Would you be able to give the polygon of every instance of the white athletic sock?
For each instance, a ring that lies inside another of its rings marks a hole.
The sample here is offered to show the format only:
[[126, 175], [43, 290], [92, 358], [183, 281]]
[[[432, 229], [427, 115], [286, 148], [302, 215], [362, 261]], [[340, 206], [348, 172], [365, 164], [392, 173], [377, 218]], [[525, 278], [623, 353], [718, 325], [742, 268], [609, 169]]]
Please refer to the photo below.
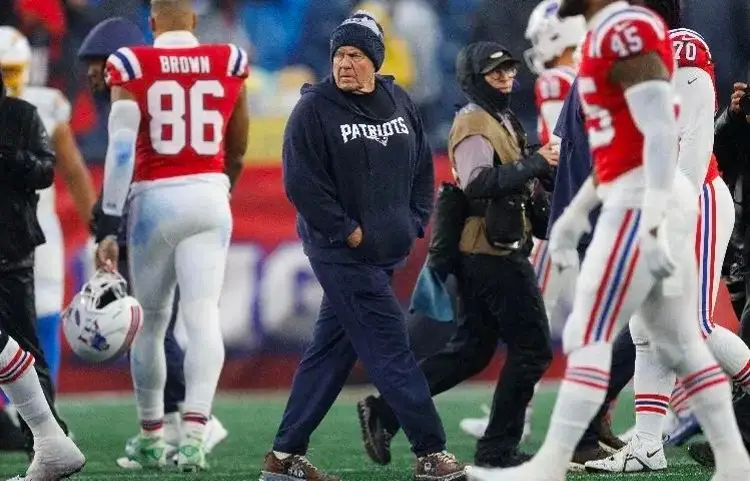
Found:
[[206, 423], [210, 416], [213, 401], [224, 361], [224, 344], [220, 326], [219, 309], [216, 302], [206, 299], [179, 303], [188, 339], [184, 364], [186, 391], [183, 417], [183, 435], [203, 439]]
[[735, 334], [722, 326], [716, 325], [706, 341], [709, 348], [723, 370], [747, 391], [750, 390], [750, 348]]
[[702, 342], [694, 345], [688, 349], [675, 370], [680, 374], [683, 386], [687, 394], [693, 412], [698, 419], [704, 433], [712, 448], [716, 463], [716, 472], [736, 472], [737, 467], [750, 470], [750, 458], [745, 448], [732, 410], [731, 393], [728, 380], [722, 369], [712, 358], [706, 344]]
[[164, 346], [164, 341], [170, 318], [170, 309], [155, 310], [143, 308], [144, 319], [141, 328], [135, 337], [131, 350], [130, 362], [139, 419], [141, 424], [141, 434], [147, 437], [164, 437], [164, 389], [166, 381], [166, 360]]
[[636, 354], [634, 378], [636, 426], [636, 431], [640, 439], [648, 443], [661, 443], [663, 427], [663, 421], [667, 413], [670, 397], [675, 381], [675, 376], [671, 369], [665, 367], [657, 353], [650, 344], [636, 345]]
[[32, 355], [22, 350], [14, 339], [10, 338], [8, 342], [0, 354], [0, 384], [3, 390], [21, 417], [28, 425], [36, 442], [38, 438], [65, 436], [53, 415], [42, 390], [37, 374], [34, 368], [34, 359]]
[[690, 407], [687, 394], [678, 377], [675, 383], [674, 389], [672, 392], [670, 402], [670, 407], [674, 414], [678, 416], [686, 416], [690, 411]]
[[273, 451], [274, 456], [278, 459], [281, 460], [285, 459], [291, 456], [291, 454], [275, 451]]
[[164, 415], [164, 439], [166, 443], [175, 446], [179, 445], [181, 434], [181, 416], [179, 412], [173, 412]]
[[541, 460], [550, 474], [550, 480], [564, 477], [573, 454], [584, 432], [602, 405], [608, 388], [612, 353], [612, 344], [595, 344], [580, 348], [568, 356], [566, 372], [558, 394], [546, 438], [535, 458]]

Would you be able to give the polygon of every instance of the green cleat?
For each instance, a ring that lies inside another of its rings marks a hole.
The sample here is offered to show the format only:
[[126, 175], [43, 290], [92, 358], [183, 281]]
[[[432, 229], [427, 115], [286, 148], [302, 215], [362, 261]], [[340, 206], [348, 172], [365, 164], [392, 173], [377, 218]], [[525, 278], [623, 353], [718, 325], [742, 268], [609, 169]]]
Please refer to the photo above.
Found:
[[117, 465], [124, 469], [155, 469], [160, 470], [165, 468], [167, 464], [166, 450], [166, 445], [163, 438], [151, 438], [140, 435], [137, 435], [130, 451], [127, 456], [117, 459]]
[[177, 461], [178, 469], [183, 472], [197, 472], [206, 470], [208, 466], [206, 462], [204, 445], [201, 439], [185, 436], [181, 442], [177, 452]]

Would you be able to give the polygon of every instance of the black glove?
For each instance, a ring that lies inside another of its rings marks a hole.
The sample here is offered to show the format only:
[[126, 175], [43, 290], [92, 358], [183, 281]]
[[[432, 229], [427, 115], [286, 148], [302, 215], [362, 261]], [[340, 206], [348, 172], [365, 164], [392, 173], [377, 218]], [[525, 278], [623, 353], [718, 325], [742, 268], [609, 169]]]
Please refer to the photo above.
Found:
[[96, 226], [98, 221], [99, 223], [99, 218], [104, 214], [102, 208], [102, 197], [100, 196], [97, 201], [92, 208], [92, 214], [90, 222], [88, 227], [90, 232], [92, 236], [96, 236]]

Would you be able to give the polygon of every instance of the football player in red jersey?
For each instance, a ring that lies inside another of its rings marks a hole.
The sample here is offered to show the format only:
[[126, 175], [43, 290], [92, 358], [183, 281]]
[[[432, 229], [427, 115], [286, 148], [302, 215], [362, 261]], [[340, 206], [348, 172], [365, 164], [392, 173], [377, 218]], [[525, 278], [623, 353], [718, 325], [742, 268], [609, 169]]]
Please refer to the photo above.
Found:
[[152, 0], [150, 20], [155, 39], [153, 47], [121, 48], [107, 59], [106, 75], [111, 91], [112, 107], [109, 119], [109, 143], [105, 164], [102, 218], [98, 229], [97, 268], [112, 269], [117, 265], [116, 233], [125, 200], [129, 195], [128, 244], [132, 288], [144, 311], [144, 323], [134, 341], [131, 353], [131, 368], [141, 428], [138, 445], [131, 460], [142, 467], [159, 468], [166, 464], [163, 428], [163, 392], [166, 375], [164, 342], [175, 284], [180, 285], [180, 308], [188, 336], [184, 365], [186, 389], [178, 463], [183, 471], [205, 469], [204, 433], [224, 359], [224, 347], [219, 321], [219, 301], [232, 225], [228, 193], [240, 173], [247, 142], [248, 118], [244, 80], [248, 74], [248, 55], [232, 44], [201, 45], [192, 33], [196, 19], [191, 0]]
[[621, 0], [563, 0], [560, 16], [585, 14], [590, 28], [584, 43], [578, 81], [594, 164], [594, 175], [582, 188], [552, 229], [550, 244], [554, 264], [563, 268], [578, 268], [577, 242], [590, 228], [587, 214], [601, 203], [601, 214], [578, 279], [573, 309], [562, 337], [568, 363], [546, 439], [536, 456], [528, 464], [505, 470], [471, 469], [470, 479], [485, 481], [526, 480], [563, 481], [568, 464], [583, 432], [603, 402], [608, 385], [612, 352], [611, 337], [634, 315], [638, 316], [662, 362], [676, 372], [688, 392], [691, 404], [717, 457], [714, 481], [741, 481], [750, 476], [750, 458], [745, 450], [732, 411], [727, 379], [701, 338], [696, 317], [696, 264], [693, 242], [698, 215], [697, 192], [685, 174], [677, 169], [678, 127], [675, 114], [674, 61], [667, 25], [652, 11]]
[[[675, 74], [675, 83], [680, 100], [679, 125], [680, 144], [678, 165], [698, 191], [700, 215], [696, 240], [696, 254], [698, 265], [698, 320], [702, 335], [719, 364], [741, 389], [746, 389], [750, 381], [750, 349], [736, 334], [713, 322], [714, 305], [724, 257], [734, 225], [734, 207], [732, 195], [719, 175], [717, 163], [712, 153], [714, 134], [713, 120], [716, 108], [716, 95], [714, 65], [709, 47], [698, 32], [681, 27], [678, 2], [674, 0], [646, 0], [644, 4], [663, 16], [671, 29], [669, 34], [678, 68]], [[636, 350], [635, 379], [635, 399], [636, 425], [626, 448], [612, 457], [587, 463], [587, 469], [608, 472], [634, 472], [666, 469], [667, 461], [662, 448], [662, 433], [683, 442], [700, 430], [695, 416], [689, 413], [687, 392], [680, 382], [671, 397], [671, 406], [675, 414], [665, 428], [664, 421], [675, 380], [673, 371], [663, 364], [650, 344], [646, 330], [641, 322], [633, 322], [630, 327]]]

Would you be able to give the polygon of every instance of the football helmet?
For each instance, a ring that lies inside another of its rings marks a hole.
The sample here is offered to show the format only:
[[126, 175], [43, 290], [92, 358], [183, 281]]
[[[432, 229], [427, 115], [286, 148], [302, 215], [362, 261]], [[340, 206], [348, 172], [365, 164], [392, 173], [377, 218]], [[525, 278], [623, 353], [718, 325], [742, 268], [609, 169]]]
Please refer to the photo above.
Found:
[[563, 19], [558, 18], [558, 11], [561, 0], [543, 0], [533, 11], [530, 17], [525, 36], [531, 42], [532, 47], [524, 52], [524, 58], [528, 66], [534, 73], [539, 74], [546, 69], [545, 64], [561, 55], [568, 48], [577, 46], [585, 36], [587, 29], [585, 19], [581, 16], [570, 17]]
[[30, 67], [32, 55], [30, 44], [25, 36], [13, 27], [5, 26], [0, 26], [0, 68], [2, 69], [3, 79], [10, 96], [19, 96], [25, 86], [29, 83], [30, 73]]
[[141, 325], [142, 315], [142, 308], [135, 298], [127, 294], [127, 283], [120, 274], [107, 272], [99, 270], [74, 298], [62, 315], [64, 335], [74, 353], [83, 360], [94, 363], [106, 362], [117, 358], [130, 348], [131, 344]]

